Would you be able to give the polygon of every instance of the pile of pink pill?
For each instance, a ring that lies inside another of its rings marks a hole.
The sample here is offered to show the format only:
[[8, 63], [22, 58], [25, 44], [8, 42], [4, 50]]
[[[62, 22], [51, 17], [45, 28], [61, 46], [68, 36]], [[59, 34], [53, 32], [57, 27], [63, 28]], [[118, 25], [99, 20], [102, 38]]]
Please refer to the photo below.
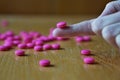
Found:
[[[12, 31], [10, 30], [3, 33], [0, 33], [0, 41], [3, 41], [3, 43], [4, 44], [0, 45], [0, 51], [6, 51], [11, 49], [15, 47], [19, 48], [18, 49], [18, 52], [23, 49], [34, 49], [36, 51], [51, 50], [56, 50], [60, 49], [60, 44], [56, 43], [50, 44], [47, 42], [56, 41], [65, 40], [69, 38], [63, 38], [61, 37], [57, 38], [59, 37], [54, 37], [50, 34], [47, 36], [40, 34], [42, 33], [32, 31], [30, 32], [21, 31], [18, 35], [14, 35], [16, 34]], [[59, 39], [60, 38], [62, 39]], [[16, 51], [17, 53], [17, 50]]]

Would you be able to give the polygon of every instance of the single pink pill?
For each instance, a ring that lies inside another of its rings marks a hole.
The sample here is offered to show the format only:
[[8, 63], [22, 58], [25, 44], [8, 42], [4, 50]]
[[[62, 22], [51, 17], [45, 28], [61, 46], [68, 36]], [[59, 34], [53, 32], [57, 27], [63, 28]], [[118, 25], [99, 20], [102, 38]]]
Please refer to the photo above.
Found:
[[46, 67], [50, 65], [50, 61], [45, 59], [39, 61], [39, 65], [43, 67]]
[[86, 49], [82, 50], [81, 49], [81, 54], [84, 55], [90, 55], [91, 53], [91, 51]]
[[65, 28], [67, 25], [67, 23], [63, 21], [62, 22], [58, 22], [56, 26], [58, 27], [56, 28]]
[[26, 44], [22, 43], [20, 44], [18, 44], [18, 48], [23, 49], [24, 49], [28, 46]]
[[69, 40], [69, 38], [60, 37], [56, 37], [58, 41], [60, 41]]
[[18, 40], [14, 40], [13, 43], [13, 45], [17, 46], [17, 45], [21, 43], [22, 42]]
[[52, 44], [52, 48], [56, 50], [56, 49], [60, 49], [60, 44]]
[[95, 59], [91, 57], [88, 57], [84, 58], [84, 63], [87, 64], [91, 64], [95, 63]]
[[2, 45], [4, 46], [8, 49], [11, 49], [12, 48], [12, 44], [10, 43], [6, 43]]
[[45, 50], [49, 50], [53, 47], [49, 44], [45, 44], [44, 46], [43, 44], [43, 49]]
[[41, 46], [34, 46], [34, 50], [37, 51], [43, 51], [43, 47]]
[[35, 43], [35, 45], [43, 45], [44, 44], [43, 41], [40, 40], [36, 40]]
[[6, 51], [8, 48], [5, 46], [0, 46], [0, 51]]
[[86, 41], [91, 41], [91, 37], [89, 36], [83, 36], [83, 40]]
[[77, 37], [79, 38], [76, 38], [76, 42], [83, 42], [85, 40], [81, 37]]
[[27, 43], [26, 46], [27, 44], [27, 48], [33, 48], [34, 47], [34, 43]]
[[8, 30], [5, 34], [8, 36], [14, 36], [14, 32], [9, 30], [9, 32]]
[[17, 35], [12, 38], [15, 40], [21, 40], [21, 37]]
[[16, 50], [15, 53], [15, 55], [20, 56], [24, 56], [25, 54], [26, 53], [22, 50]]

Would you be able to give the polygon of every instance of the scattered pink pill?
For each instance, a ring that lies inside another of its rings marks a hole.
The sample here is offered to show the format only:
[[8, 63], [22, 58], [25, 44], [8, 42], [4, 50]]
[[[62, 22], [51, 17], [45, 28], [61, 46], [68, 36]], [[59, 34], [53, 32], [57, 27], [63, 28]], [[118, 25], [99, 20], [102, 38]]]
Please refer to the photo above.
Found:
[[56, 50], [56, 49], [60, 49], [60, 44], [52, 44], [52, 48]]
[[83, 36], [83, 40], [86, 41], [91, 41], [91, 37], [89, 36]]
[[26, 53], [22, 50], [16, 50], [15, 53], [15, 55], [20, 56], [24, 56], [25, 54]]
[[27, 48], [33, 48], [34, 47], [34, 43], [27, 43], [26, 46], [27, 44]]
[[85, 40], [81, 37], [77, 37], [79, 38], [76, 38], [76, 42], [81, 42]]
[[34, 50], [37, 51], [43, 51], [43, 47], [41, 46], [34, 46]]
[[39, 61], [39, 65], [43, 67], [46, 67], [50, 65], [50, 61], [45, 59]]
[[67, 23], [63, 21], [62, 22], [58, 22], [56, 26], [58, 27], [56, 28], [65, 28], [67, 25]]
[[10, 43], [6, 43], [2, 45], [4, 46], [8, 49], [11, 49], [12, 48], [12, 44]]
[[18, 48], [23, 49], [24, 49], [28, 46], [26, 44], [22, 43], [20, 44], [18, 44]]
[[69, 38], [59, 37], [57, 37], [57, 39], [58, 41], [69, 40]]
[[13, 31], [7, 31], [5, 34], [8, 36], [14, 36], [14, 35]]
[[0, 51], [6, 51], [8, 48], [5, 46], [0, 46]]
[[86, 49], [82, 50], [81, 49], [81, 54], [84, 55], [90, 55], [91, 53], [91, 51]]
[[84, 58], [84, 63], [87, 64], [91, 64], [95, 63], [95, 59], [91, 57], [88, 57]]
[[43, 41], [40, 40], [36, 40], [35, 43], [35, 45], [43, 45], [44, 44]]
[[17, 46], [17, 45], [21, 43], [22, 42], [18, 40], [14, 40], [13, 43], [13, 45]]
[[49, 50], [53, 47], [49, 44], [45, 44], [44, 46], [43, 44], [43, 49], [45, 50]]

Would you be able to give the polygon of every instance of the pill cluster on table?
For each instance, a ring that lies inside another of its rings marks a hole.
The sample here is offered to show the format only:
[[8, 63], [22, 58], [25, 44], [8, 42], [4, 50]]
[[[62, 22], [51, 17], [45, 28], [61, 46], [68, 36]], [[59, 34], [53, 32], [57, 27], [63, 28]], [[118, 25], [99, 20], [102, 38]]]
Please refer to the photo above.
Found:
[[[24, 56], [25, 54], [25, 49], [34, 49], [34, 51], [38, 51], [53, 50], [57, 50], [61, 48], [60, 44], [56, 43], [52, 44], [47, 43], [53, 41], [58, 41], [69, 40], [69, 38], [57, 37], [52, 36], [52, 32], [54, 29], [55, 28], [51, 28], [48, 36], [42, 35], [41, 33], [33, 31], [28, 32], [22, 31], [17, 35], [13, 32], [14, 31], [9, 30], [3, 33], [0, 33], [0, 41], [3, 41], [3, 43], [4, 44], [0, 45], [0, 51], [6, 51], [12, 49], [13, 47], [17, 47], [17, 50], [15, 50], [15, 55], [18, 56]], [[89, 36], [76, 36], [75, 39], [76, 42], [82, 42], [91, 41], [91, 37]], [[93, 64], [95, 62], [94, 58], [90, 57], [87, 57], [83, 59], [84, 63], [89, 64]], [[39, 61], [39, 65], [45, 67], [50, 65], [50, 61], [46, 59], [41, 60]], [[56, 27], [58, 28], [65, 29], [63, 28], [67, 27], [67, 23], [62, 21], [62, 22], [57, 23]], [[91, 53], [90, 50], [81, 50], [81, 54], [83, 55], [87, 55], [87, 56]], [[7, 25], [8, 23], [7, 21], [3, 21], [3, 26]]]

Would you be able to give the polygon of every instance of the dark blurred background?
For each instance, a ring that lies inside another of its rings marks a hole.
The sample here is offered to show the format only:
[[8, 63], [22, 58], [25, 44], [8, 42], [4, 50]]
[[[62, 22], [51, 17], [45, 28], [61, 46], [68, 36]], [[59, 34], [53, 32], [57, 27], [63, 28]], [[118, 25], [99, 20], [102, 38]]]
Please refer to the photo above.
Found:
[[60, 15], [67, 14], [100, 14], [104, 8], [107, 3], [111, 1], [112, 0], [0, 0], [0, 14], [56, 14]]

